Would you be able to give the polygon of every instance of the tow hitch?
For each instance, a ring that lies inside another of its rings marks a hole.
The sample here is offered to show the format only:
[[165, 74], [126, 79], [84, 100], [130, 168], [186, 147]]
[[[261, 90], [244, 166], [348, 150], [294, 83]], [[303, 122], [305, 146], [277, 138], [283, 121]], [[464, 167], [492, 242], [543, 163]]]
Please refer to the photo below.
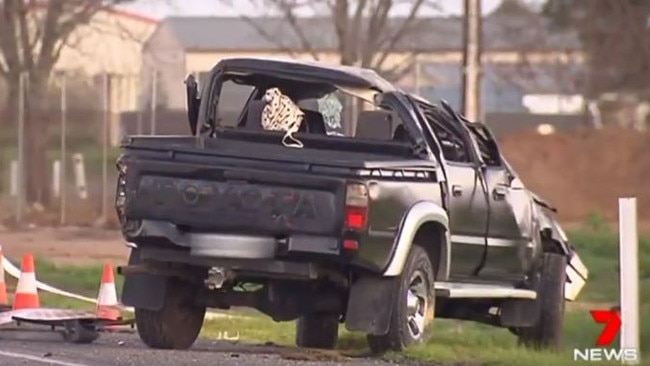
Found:
[[221, 289], [223, 285], [227, 280], [232, 279], [233, 275], [231, 271], [221, 267], [213, 267], [208, 270], [207, 276], [204, 282], [205, 285], [208, 289], [213, 290]]

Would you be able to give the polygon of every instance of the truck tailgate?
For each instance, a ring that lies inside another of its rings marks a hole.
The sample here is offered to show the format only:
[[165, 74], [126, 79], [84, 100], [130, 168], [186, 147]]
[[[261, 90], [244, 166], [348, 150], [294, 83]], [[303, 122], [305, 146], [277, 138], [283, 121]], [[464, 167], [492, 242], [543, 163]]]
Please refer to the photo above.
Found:
[[215, 157], [210, 164], [182, 161], [151, 159], [135, 155], [129, 160], [126, 178], [126, 201], [124, 213], [127, 219], [142, 219], [166, 221], [197, 231], [267, 234], [280, 236], [298, 233], [321, 235], [335, 235], [341, 232], [343, 219], [340, 208], [344, 205], [345, 183], [342, 179], [308, 174], [304, 172], [279, 171], [275, 165], [272, 170], [237, 168], [219, 164], [219, 159]]

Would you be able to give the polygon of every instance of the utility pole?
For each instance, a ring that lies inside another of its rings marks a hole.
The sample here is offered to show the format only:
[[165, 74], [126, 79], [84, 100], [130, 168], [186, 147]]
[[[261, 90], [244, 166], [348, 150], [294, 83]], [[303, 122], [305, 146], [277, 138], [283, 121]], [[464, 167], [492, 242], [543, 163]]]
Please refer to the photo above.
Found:
[[481, 105], [481, 35], [482, 31], [481, 0], [464, 0], [463, 44], [463, 113], [466, 118], [472, 122], [482, 120]]

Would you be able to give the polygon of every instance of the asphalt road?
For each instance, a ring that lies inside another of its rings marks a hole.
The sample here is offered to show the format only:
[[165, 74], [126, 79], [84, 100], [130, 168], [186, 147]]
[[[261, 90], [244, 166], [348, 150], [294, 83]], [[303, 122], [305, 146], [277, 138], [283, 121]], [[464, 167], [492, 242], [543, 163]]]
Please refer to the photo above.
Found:
[[397, 364], [374, 359], [356, 358], [347, 358], [335, 352], [320, 352], [268, 345], [250, 345], [218, 341], [198, 341], [189, 351], [168, 351], [152, 350], [143, 345], [136, 334], [108, 334], [104, 333], [92, 344], [83, 345], [64, 342], [60, 334], [49, 331], [31, 332], [2, 330], [0, 334], [0, 366], [49, 365], [72, 366], [158, 366], [201, 365], [240, 366], [249, 365], [254, 366], [263, 364], [278, 365], [313, 365], [322, 366], [339, 365], [362, 366], [387, 366]]

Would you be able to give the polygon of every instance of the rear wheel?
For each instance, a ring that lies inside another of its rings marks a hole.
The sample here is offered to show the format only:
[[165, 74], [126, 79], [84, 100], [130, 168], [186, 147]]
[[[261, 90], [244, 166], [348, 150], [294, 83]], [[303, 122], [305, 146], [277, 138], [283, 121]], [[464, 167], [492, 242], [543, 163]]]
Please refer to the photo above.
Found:
[[552, 253], [545, 253], [539, 273], [539, 277], [538, 296], [540, 296], [540, 312], [538, 320], [534, 326], [523, 328], [519, 328], [517, 332], [519, 339], [519, 343], [524, 346], [537, 349], [551, 349], [556, 350], [561, 347], [562, 340], [565, 304], [564, 292], [565, 288], [567, 260], [564, 255]]
[[429, 337], [429, 324], [433, 321], [435, 305], [434, 280], [434, 273], [430, 258], [424, 249], [419, 246], [413, 246], [409, 255], [400, 279], [398, 296], [393, 297], [393, 309], [388, 333], [380, 336], [368, 335], [367, 339], [370, 350], [374, 353], [381, 353], [391, 350], [398, 352], [413, 344], [425, 342]]
[[306, 315], [299, 318], [296, 327], [296, 345], [300, 347], [312, 348], [331, 349], [335, 349], [338, 339], [338, 335], [339, 321], [340, 317], [338, 313], [320, 312]]
[[141, 339], [147, 346], [157, 349], [188, 349], [193, 345], [201, 330], [207, 307], [195, 305], [195, 286], [176, 280], [170, 280], [167, 286], [163, 305], [161, 309], [157, 311], [139, 308], [135, 308], [135, 320], [138, 333]]

